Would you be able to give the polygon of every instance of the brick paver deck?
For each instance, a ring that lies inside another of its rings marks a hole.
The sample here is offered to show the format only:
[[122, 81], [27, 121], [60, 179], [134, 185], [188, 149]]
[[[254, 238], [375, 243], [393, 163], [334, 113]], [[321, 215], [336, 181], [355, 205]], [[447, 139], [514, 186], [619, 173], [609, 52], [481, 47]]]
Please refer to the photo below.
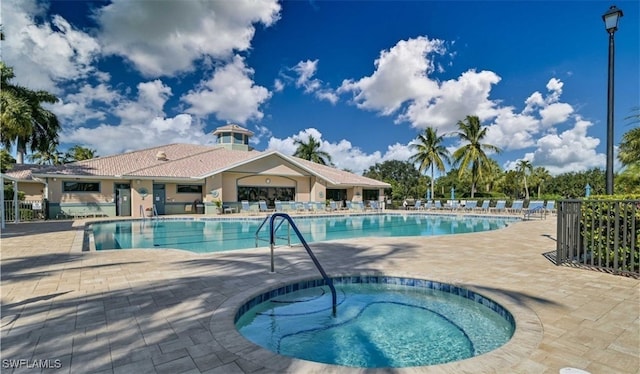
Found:
[[[95, 252], [82, 252], [82, 223], [66, 221], [7, 225], [1, 240], [1, 338], [2, 372], [39, 372], [33, 364], [60, 366], [56, 373], [198, 373], [351, 372], [355, 370], [291, 359], [273, 354], [246, 341], [233, 330], [232, 317], [239, 304], [261, 290], [316, 275], [312, 264], [301, 247], [277, 249], [276, 274], [269, 273], [269, 251], [265, 248], [201, 255], [175, 250], [134, 250]], [[495, 299], [512, 311], [518, 324], [514, 339], [496, 351], [462, 362], [436, 366], [393, 370], [399, 373], [557, 373], [563, 367], [579, 368], [594, 373], [640, 373], [640, 280], [568, 267], [557, 267], [542, 254], [555, 250], [555, 218], [545, 220], [520, 222], [498, 231], [450, 236], [402, 238], [370, 238], [315, 244], [311, 246], [329, 275], [360, 274], [384, 274], [416, 277], [463, 285]]]

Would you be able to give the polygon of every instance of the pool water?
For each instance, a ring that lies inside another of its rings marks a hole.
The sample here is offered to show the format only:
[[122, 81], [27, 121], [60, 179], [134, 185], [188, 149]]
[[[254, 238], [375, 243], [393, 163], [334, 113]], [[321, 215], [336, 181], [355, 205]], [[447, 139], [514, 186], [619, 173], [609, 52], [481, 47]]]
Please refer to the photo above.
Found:
[[[97, 250], [141, 248], [174, 248], [199, 253], [206, 253], [257, 247], [255, 234], [263, 218], [238, 220], [228, 219], [170, 220], [141, 220], [98, 223], [91, 225]], [[295, 217], [294, 221], [307, 242], [315, 242], [363, 237], [426, 236], [466, 233], [493, 230], [504, 227], [515, 218], [438, 215], [409, 215], [387, 214], [385, 215], [365, 215], [318, 217]], [[286, 244], [288, 223], [284, 223], [277, 231], [277, 245]], [[269, 246], [267, 225], [261, 231], [258, 246]], [[295, 244], [300, 243], [291, 229], [291, 242]]]
[[331, 311], [331, 295], [327, 286], [308, 288], [276, 296], [255, 306], [237, 317], [236, 326], [239, 332], [249, 340], [262, 347], [283, 355], [323, 363], [365, 368], [404, 367], [435, 365], [474, 357], [493, 350], [506, 343], [513, 336], [515, 325], [510, 314], [493, 302], [473, 292], [452, 286], [459, 294], [451, 293], [451, 288], [441, 290], [395, 284], [365, 283], [335, 283], [338, 296], [337, 315], [333, 317]]

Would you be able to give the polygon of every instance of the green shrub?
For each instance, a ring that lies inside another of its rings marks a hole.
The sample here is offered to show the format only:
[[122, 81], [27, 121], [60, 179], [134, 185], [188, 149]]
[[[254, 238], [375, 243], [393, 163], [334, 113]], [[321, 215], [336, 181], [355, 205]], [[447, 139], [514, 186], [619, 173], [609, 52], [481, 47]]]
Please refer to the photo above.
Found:
[[[604, 195], [602, 196], [593, 196], [583, 202], [581, 213], [581, 229], [583, 245], [591, 256], [594, 265], [603, 267], [616, 268], [625, 271], [637, 271], [640, 263], [640, 212], [640, 195]], [[632, 242], [635, 237], [635, 244], [632, 248]], [[616, 243], [619, 247], [615, 250]]]

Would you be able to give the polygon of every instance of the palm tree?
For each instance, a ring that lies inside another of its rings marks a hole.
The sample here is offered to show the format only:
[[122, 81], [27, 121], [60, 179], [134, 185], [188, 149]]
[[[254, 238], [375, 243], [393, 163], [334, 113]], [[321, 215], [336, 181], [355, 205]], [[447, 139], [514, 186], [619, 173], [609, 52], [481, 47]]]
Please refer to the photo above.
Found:
[[525, 190], [525, 196], [526, 200], [529, 200], [529, 191], [527, 181], [527, 174], [531, 173], [533, 171], [533, 167], [530, 161], [522, 159], [517, 162], [516, 166], [516, 170], [522, 177]]
[[331, 165], [331, 157], [326, 151], [320, 151], [321, 143], [317, 141], [314, 137], [310, 135], [307, 143], [299, 139], [295, 140], [294, 144], [298, 146], [293, 156], [314, 162], [319, 164], [326, 165]]
[[22, 164], [28, 147], [34, 152], [46, 152], [52, 142], [57, 144], [60, 125], [56, 116], [50, 111], [42, 107], [42, 103], [54, 103], [58, 101], [57, 97], [45, 91], [34, 91], [18, 85], [11, 84], [9, 81], [15, 77], [13, 69], [0, 62], [1, 89], [0, 96], [0, 117], [3, 136], [2, 143], [8, 150], [15, 142], [17, 157], [17, 163]]
[[445, 170], [443, 159], [449, 163], [450, 161], [449, 152], [443, 144], [444, 136], [438, 136], [437, 132], [438, 131], [430, 127], [425, 129], [424, 134], [419, 134], [415, 140], [417, 142], [410, 144], [409, 149], [416, 149], [417, 151], [409, 160], [413, 162], [419, 162], [419, 166], [418, 170], [423, 173], [430, 168], [431, 170], [431, 182], [430, 188], [432, 199], [434, 196], [434, 169], [437, 168], [440, 172], [444, 172]]
[[487, 132], [487, 128], [481, 126], [478, 116], [467, 116], [464, 120], [458, 122], [459, 130], [457, 134], [463, 143], [468, 143], [463, 145], [454, 152], [453, 156], [455, 165], [459, 165], [459, 176], [461, 176], [467, 168], [471, 168], [472, 185], [471, 186], [471, 196], [473, 199], [476, 189], [477, 183], [483, 172], [490, 164], [490, 158], [486, 155], [485, 151], [491, 151], [499, 153], [502, 150], [494, 145], [482, 143], [482, 141], [486, 136]]
[[537, 198], [540, 199], [542, 187], [552, 179], [552, 177], [547, 169], [543, 167], [535, 167], [531, 175], [532, 185], [537, 185]]
[[59, 145], [56, 143], [50, 143], [49, 149], [45, 151], [41, 151], [33, 153], [29, 156], [30, 160], [36, 164], [45, 165], [62, 165], [65, 161], [62, 152], [58, 151], [57, 146]]
[[619, 161], [621, 162], [623, 166], [631, 165], [635, 163], [640, 163], [640, 127], [637, 127], [631, 130], [630, 130], [623, 135], [623, 138], [620, 144], [618, 156]]
[[96, 153], [96, 150], [85, 147], [79, 145], [75, 145], [69, 149], [65, 155], [65, 162], [72, 162], [86, 160], [98, 157]]

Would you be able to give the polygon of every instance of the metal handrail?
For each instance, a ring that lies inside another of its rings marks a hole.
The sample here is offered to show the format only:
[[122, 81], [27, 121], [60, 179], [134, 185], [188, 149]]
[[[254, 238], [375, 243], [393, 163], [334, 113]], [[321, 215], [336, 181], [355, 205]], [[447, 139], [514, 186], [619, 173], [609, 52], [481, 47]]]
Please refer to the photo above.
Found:
[[[259, 240], [269, 241], [269, 239], [260, 239], [259, 234], [265, 224], [269, 219], [271, 215], [267, 215], [260, 225], [259, 226], [255, 233], [255, 247], [258, 247], [258, 244]], [[289, 246], [291, 246], [290, 233], [289, 231], [286, 238], [288, 247]], [[277, 233], [278, 229], [286, 222], [283, 218], [278, 225], [275, 230]]]
[[298, 238], [322, 276], [325, 282], [330, 288], [332, 295], [332, 306], [333, 316], [336, 316], [337, 296], [336, 291], [331, 278], [329, 278], [319, 262], [311, 250], [309, 246], [292, 219], [288, 214], [282, 213], [273, 213], [271, 216], [267, 217], [270, 221], [270, 238], [271, 260], [271, 272], [274, 272], [274, 258], [275, 236], [275, 232], [277, 228], [274, 231], [273, 223], [276, 217], [280, 217], [284, 220], [289, 222], [290, 227], [292, 227]]

